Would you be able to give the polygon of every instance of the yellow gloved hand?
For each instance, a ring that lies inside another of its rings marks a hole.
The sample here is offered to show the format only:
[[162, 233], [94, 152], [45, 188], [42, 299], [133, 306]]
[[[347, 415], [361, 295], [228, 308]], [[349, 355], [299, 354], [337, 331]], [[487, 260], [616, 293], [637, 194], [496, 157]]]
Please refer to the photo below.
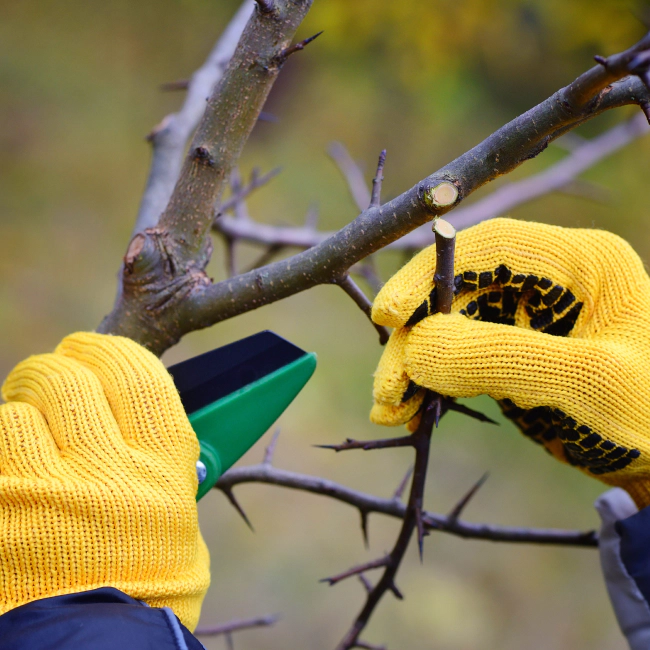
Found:
[[375, 375], [372, 421], [390, 426], [409, 422], [412, 430], [424, 393], [421, 386], [453, 398], [487, 394], [499, 401], [504, 414], [513, 420], [525, 435], [544, 446], [554, 456], [611, 485], [625, 487], [640, 508], [650, 504], [650, 281], [638, 256], [627, 243], [615, 235], [599, 230], [574, 229], [496, 218], [457, 234], [455, 270], [456, 293], [450, 315], [430, 314], [434, 295], [435, 246], [421, 251], [382, 288], [372, 308], [373, 321], [395, 328]]
[[0, 407], [0, 614], [36, 599], [111, 586], [155, 607], [169, 606], [191, 631], [196, 627], [203, 598], [209, 585], [209, 554], [199, 530], [195, 497], [197, 491], [196, 462], [199, 456], [199, 445], [172, 380], [161, 362], [150, 352], [127, 338], [80, 332], [64, 339], [54, 353], [31, 357], [18, 365], [10, 374], [1, 390], [6, 403]]

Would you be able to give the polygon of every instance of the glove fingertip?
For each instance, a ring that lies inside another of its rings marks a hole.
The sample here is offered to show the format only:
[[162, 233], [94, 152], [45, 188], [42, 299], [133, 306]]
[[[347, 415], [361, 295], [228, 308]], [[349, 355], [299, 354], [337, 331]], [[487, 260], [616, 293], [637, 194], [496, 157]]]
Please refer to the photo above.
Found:
[[396, 405], [392, 404], [388, 404], [374, 403], [370, 413], [370, 420], [375, 424], [386, 426], [396, 426], [405, 424], [411, 420], [417, 413], [420, 407], [424, 397], [424, 390], [420, 390], [417, 394], [405, 402]]

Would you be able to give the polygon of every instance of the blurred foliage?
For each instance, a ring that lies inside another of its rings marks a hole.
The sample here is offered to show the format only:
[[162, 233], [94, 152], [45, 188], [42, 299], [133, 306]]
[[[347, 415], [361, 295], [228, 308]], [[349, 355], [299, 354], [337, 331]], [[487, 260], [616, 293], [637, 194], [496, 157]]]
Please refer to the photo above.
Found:
[[[2, 0], [0, 30], [0, 377], [28, 354], [50, 350], [69, 331], [94, 328], [113, 302], [117, 270], [132, 226], [150, 160], [145, 134], [182, 101], [182, 93], [160, 93], [160, 83], [188, 77], [202, 61], [238, 4], [235, 0], [80, 1]], [[611, 54], [637, 41], [644, 29], [634, 16], [646, 10], [640, 2], [569, 0], [317, 0], [297, 37], [325, 30], [321, 38], [287, 63], [266, 107], [279, 121], [258, 124], [244, 153], [242, 171], [283, 165], [283, 173], [248, 202], [253, 218], [274, 223], [300, 223], [312, 203], [319, 206], [321, 228], [339, 228], [356, 215], [345, 188], [324, 150], [333, 139], [343, 142], [371, 175], [380, 149], [387, 148], [385, 199], [400, 193], [593, 65], [592, 54]], [[424, 566], [412, 552], [398, 577], [406, 601], [384, 600], [366, 636], [395, 648], [450, 650], [558, 650], [611, 650], [624, 647], [603, 587], [595, 551], [470, 542], [434, 534], [426, 541]], [[284, 617], [274, 629], [244, 632], [234, 640], [238, 649], [333, 648], [362, 602], [363, 590], [354, 580], [329, 589], [317, 579], [384, 552], [394, 541], [398, 523], [371, 517], [371, 548], [364, 550], [358, 530], [358, 513], [326, 499], [265, 486], [244, 486], [239, 494], [258, 532], [252, 536], [218, 493], [200, 503], [202, 525], [212, 550], [213, 584], [204, 608], [204, 623], [279, 611]], [[319, 370], [283, 419], [276, 463], [285, 468], [328, 477], [372, 493], [390, 496], [411, 461], [405, 450], [332, 455], [311, 446], [352, 436], [368, 438], [387, 435], [368, 423], [372, 374], [380, 353], [374, 331], [344, 293], [334, 287], [322, 287], [187, 337], [164, 357], [168, 364], [268, 327], [319, 354]], [[487, 468], [492, 476], [468, 510], [469, 519], [515, 525], [591, 528], [598, 523], [590, 504], [603, 486], [548, 458], [505, 423], [498, 429], [451, 414], [444, 419], [433, 446], [427, 506], [445, 512]], [[609, 228], [630, 240], [645, 260], [649, 257], [647, 170], [650, 141], [639, 140], [584, 175], [609, 189], [612, 201], [602, 204], [558, 193], [517, 209], [512, 216], [574, 226]], [[553, 147], [509, 176], [516, 179], [539, 170], [566, 154]], [[602, 117], [579, 130], [589, 137], [632, 113], [629, 108]], [[384, 279], [405, 260], [401, 253], [379, 256]], [[224, 277], [223, 249], [217, 244], [211, 270], [216, 279]], [[473, 405], [498, 418], [498, 408], [486, 397]], [[242, 246], [238, 262], [243, 268], [257, 253]], [[258, 444], [242, 462], [255, 462], [263, 454]], [[207, 640], [207, 648], [225, 648], [223, 640]]]

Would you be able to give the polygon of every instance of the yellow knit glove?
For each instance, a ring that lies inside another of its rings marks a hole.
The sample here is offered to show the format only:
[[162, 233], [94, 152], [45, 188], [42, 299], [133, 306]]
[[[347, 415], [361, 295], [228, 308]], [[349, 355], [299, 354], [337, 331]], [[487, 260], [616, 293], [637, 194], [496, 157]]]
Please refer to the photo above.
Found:
[[31, 357], [12, 370], [1, 391], [6, 403], [0, 407], [0, 614], [35, 599], [111, 586], [155, 607], [169, 606], [191, 631], [196, 627], [203, 598], [209, 585], [209, 554], [199, 530], [196, 503], [197, 482], [195, 465], [200, 448], [169, 373], [154, 355], [127, 338], [80, 332], [64, 339], [54, 353]]
[[421, 251], [384, 286], [373, 305], [373, 321], [395, 328], [375, 375], [372, 421], [387, 425], [416, 422], [424, 387], [451, 397], [470, 397], [485, 393], [498, 400], [505, 415], [512, 419], [525, 435], [544, 446], [552, 455], [611, 485], [623, 486], [641, 507], [650, 504], [650, 281], [638, 256], [627, 243], [615, 235], [599, 230], [573, 229], [496, 218], [459, 233], [456, 246], [455, 275], [456, 291], [451, 315], [429, 315], [434, 297], [435, 246]]

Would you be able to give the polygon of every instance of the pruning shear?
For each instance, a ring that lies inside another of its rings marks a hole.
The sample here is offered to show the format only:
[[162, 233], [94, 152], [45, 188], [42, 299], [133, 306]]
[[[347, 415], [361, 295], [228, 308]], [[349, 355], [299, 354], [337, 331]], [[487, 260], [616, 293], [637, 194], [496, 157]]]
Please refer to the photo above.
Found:
[[168, 370], [172, 376], [191, 424], [200, 442], [200, 459], [197, 463], [198, 488], [197, 501], [201, 499], [214, 485], [222, 474], [234, 464], [270, 427], [293, 400], [310, 378], [316, 368], [316, 354], [304, 351], [271, 331], [264, 331], [172, 366]]

